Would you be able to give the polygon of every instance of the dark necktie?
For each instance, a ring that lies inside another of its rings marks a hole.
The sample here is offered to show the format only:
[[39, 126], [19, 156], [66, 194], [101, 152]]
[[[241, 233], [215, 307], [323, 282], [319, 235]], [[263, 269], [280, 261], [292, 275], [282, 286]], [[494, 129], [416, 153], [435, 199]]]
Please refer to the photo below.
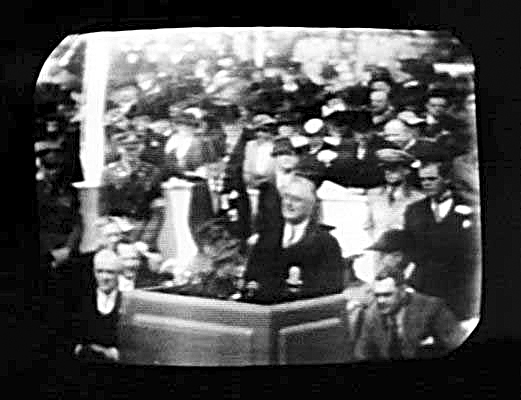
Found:
[[390, 189], [388, 193], [388, 201], [391, 206], [395, 201], [395, 193], [397, 188], [394, 186], [390, 186]]
[[398, 334], [398, 330], [396, 320], [396, 315], [392, 315], [387, 318], [390, 339], [389, 344], [389, 357], [392, 359], [402, 359], [403, 357], [400, 340]]

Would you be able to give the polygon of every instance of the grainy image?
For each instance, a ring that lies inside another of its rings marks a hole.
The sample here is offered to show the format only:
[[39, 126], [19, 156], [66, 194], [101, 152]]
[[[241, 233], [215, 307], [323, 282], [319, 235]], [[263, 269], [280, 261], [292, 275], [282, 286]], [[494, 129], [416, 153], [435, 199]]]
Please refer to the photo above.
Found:
[[481, 227], [473, 62], [469, 49], [447, 32], [403, 30], [278, 28], [187, 28], [92, 33], [69, 36], [53, 51], [43, 67], [35, 89], [35, 151], [41, 266], [49, 272], [50, 323], [56, 333], [55, 353], [76, 362], [209, 366], [347, 363], [358, 361], [430, 358], [443, 356], [462, 345], [479, 322], [481, 291]]

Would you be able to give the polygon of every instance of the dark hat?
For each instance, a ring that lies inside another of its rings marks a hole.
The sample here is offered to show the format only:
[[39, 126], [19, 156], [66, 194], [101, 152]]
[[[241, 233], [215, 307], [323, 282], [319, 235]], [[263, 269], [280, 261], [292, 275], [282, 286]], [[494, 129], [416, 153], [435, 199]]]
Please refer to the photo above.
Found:
[[295, 175], [306, 179], [310, 181], [314, 184], [317, 190], [321, 185], [325, 179], [326, 175], [326, 168], [324, 164], [319, 161], [314, 157], [310, 155], [302, 158], [297, 165], [295, 171]]
[[370, 131], [374, 126], [372, 120], [372, 116], [370, 110], [362, 110], [360, 111], [351, 111], [348, 117], [348, 122], [349, 128], [353, 131], [361, 133], [366, 133]]
[[323, 120], [329, 123], [333, 124], [337, 126], [343, 126], [348, 125], [351, 121], [350, 115], [348, 111], [335, 111], [323, 117]]
[[437, 82], [429, 85], [426, 95], [426, 99], [431, 98], [440, 97], [449, 100], [456, 96], [456, 91], [454, 87], [452, 87], [445, 83]]
[[424, 163], [427, 162], [444, 162], [449, 161], [451, 157], [450, 152], [437, 142], [433, 139], [427, 138], [421, 138], [416, 141], [414, 145], [407, 150], [412, 156]]
[[369, 87], [372, 82], [378, 81], [382, 81], [386, 82], [392, 86], [394, 85], [394, 80], [390, 72], [387, 68], [379, 66], [376, 66], [371, 72], [371, 78], [369, 83]]
[[406, 251], [410, 250], [411, 246], [412, 239], [410, 235], [407, 231], [403, 230], [396, 229], [392, 229], [385, 232], [379, 237], [377, 241], [365, 250], [370, 250], [383, 252]]
[[399, 165], [410, 166], [414, 162], [415, 158], [405, 151], [397, 149], [388, 148], [378, 150], [375, 154], [379, 161], [381, 165]]
[[362, 109], [369, 106], [370, 102], [370, 98], [371, 88], [359, 85], [349, 87], [342, 91], [340, 95], [344, 101], [347, 107], [347, 109], [356, 110]]
[[309, 143], [306, 137], [302, 136], [290, 137], [281, 136], [274, 139], [273, 149], [271, 155], [273, 157], [284, 155], [301, 155], [306, 153], [309, 149]]
[[295, 153], [295, 150], [292, 145], [291, 141], [289, 137], [278, 137], [274, 139], [273, 145], [273, 149], [270, 156], [275, 157], [281, 155], [290, 155]]

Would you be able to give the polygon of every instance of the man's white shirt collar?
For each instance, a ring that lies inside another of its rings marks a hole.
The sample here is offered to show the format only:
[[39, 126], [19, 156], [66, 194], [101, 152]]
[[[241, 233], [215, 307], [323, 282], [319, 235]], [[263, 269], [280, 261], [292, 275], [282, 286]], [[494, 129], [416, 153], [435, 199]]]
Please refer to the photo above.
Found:
[[97, 309], [101, 314], [106, 315], [110, 313], [114, 309], [116, 302], [117, 295], [118, 291], [114, 290], [108, 294], [97, 288]]
[[[293, 225], [286, 222], [284, 226], [283, 243], [283, 247], [288, 247], [298, 242], [303, 237], [310, 220], [307, 219], [302, 222], [298, 224]], [[292, 229], [294, 232], [294, 236], [290, 243], [288, 243], [290, 237], [291, 237]]]
[[[439, 215], [442, 219], [446, 217], [450, 210], [452, 206], [454, 201], [452, 197], [449, 197], [449, 198], [438, 204], [439, 210]], [[434, 200], [431, 199], [431, 208], [435, 213], [435, 207]]]

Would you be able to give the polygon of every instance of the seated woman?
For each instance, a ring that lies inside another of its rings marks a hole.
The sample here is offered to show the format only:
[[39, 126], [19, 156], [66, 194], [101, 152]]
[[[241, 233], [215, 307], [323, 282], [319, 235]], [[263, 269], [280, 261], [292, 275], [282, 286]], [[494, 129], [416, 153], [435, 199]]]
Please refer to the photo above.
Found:
[[125, 219], [133, 228], [129, 235], [130, 239], [135, 242], [142, 242], [150, 251], [157, 251], [157, 239], [164, 221], [164, 208], [165, 202], [162, 196], [160, 168], [139, 159], [144, 149], [144, 136], [142, 132], [138, 132], [129, 124], [125, 130], [120, 127], [113, 127], [111, 131], [111, 139], [117, 151], [121, 156], [120, 160], [107, 165], [103, 173], [99, 201], [99, 216], [117, 216]]

